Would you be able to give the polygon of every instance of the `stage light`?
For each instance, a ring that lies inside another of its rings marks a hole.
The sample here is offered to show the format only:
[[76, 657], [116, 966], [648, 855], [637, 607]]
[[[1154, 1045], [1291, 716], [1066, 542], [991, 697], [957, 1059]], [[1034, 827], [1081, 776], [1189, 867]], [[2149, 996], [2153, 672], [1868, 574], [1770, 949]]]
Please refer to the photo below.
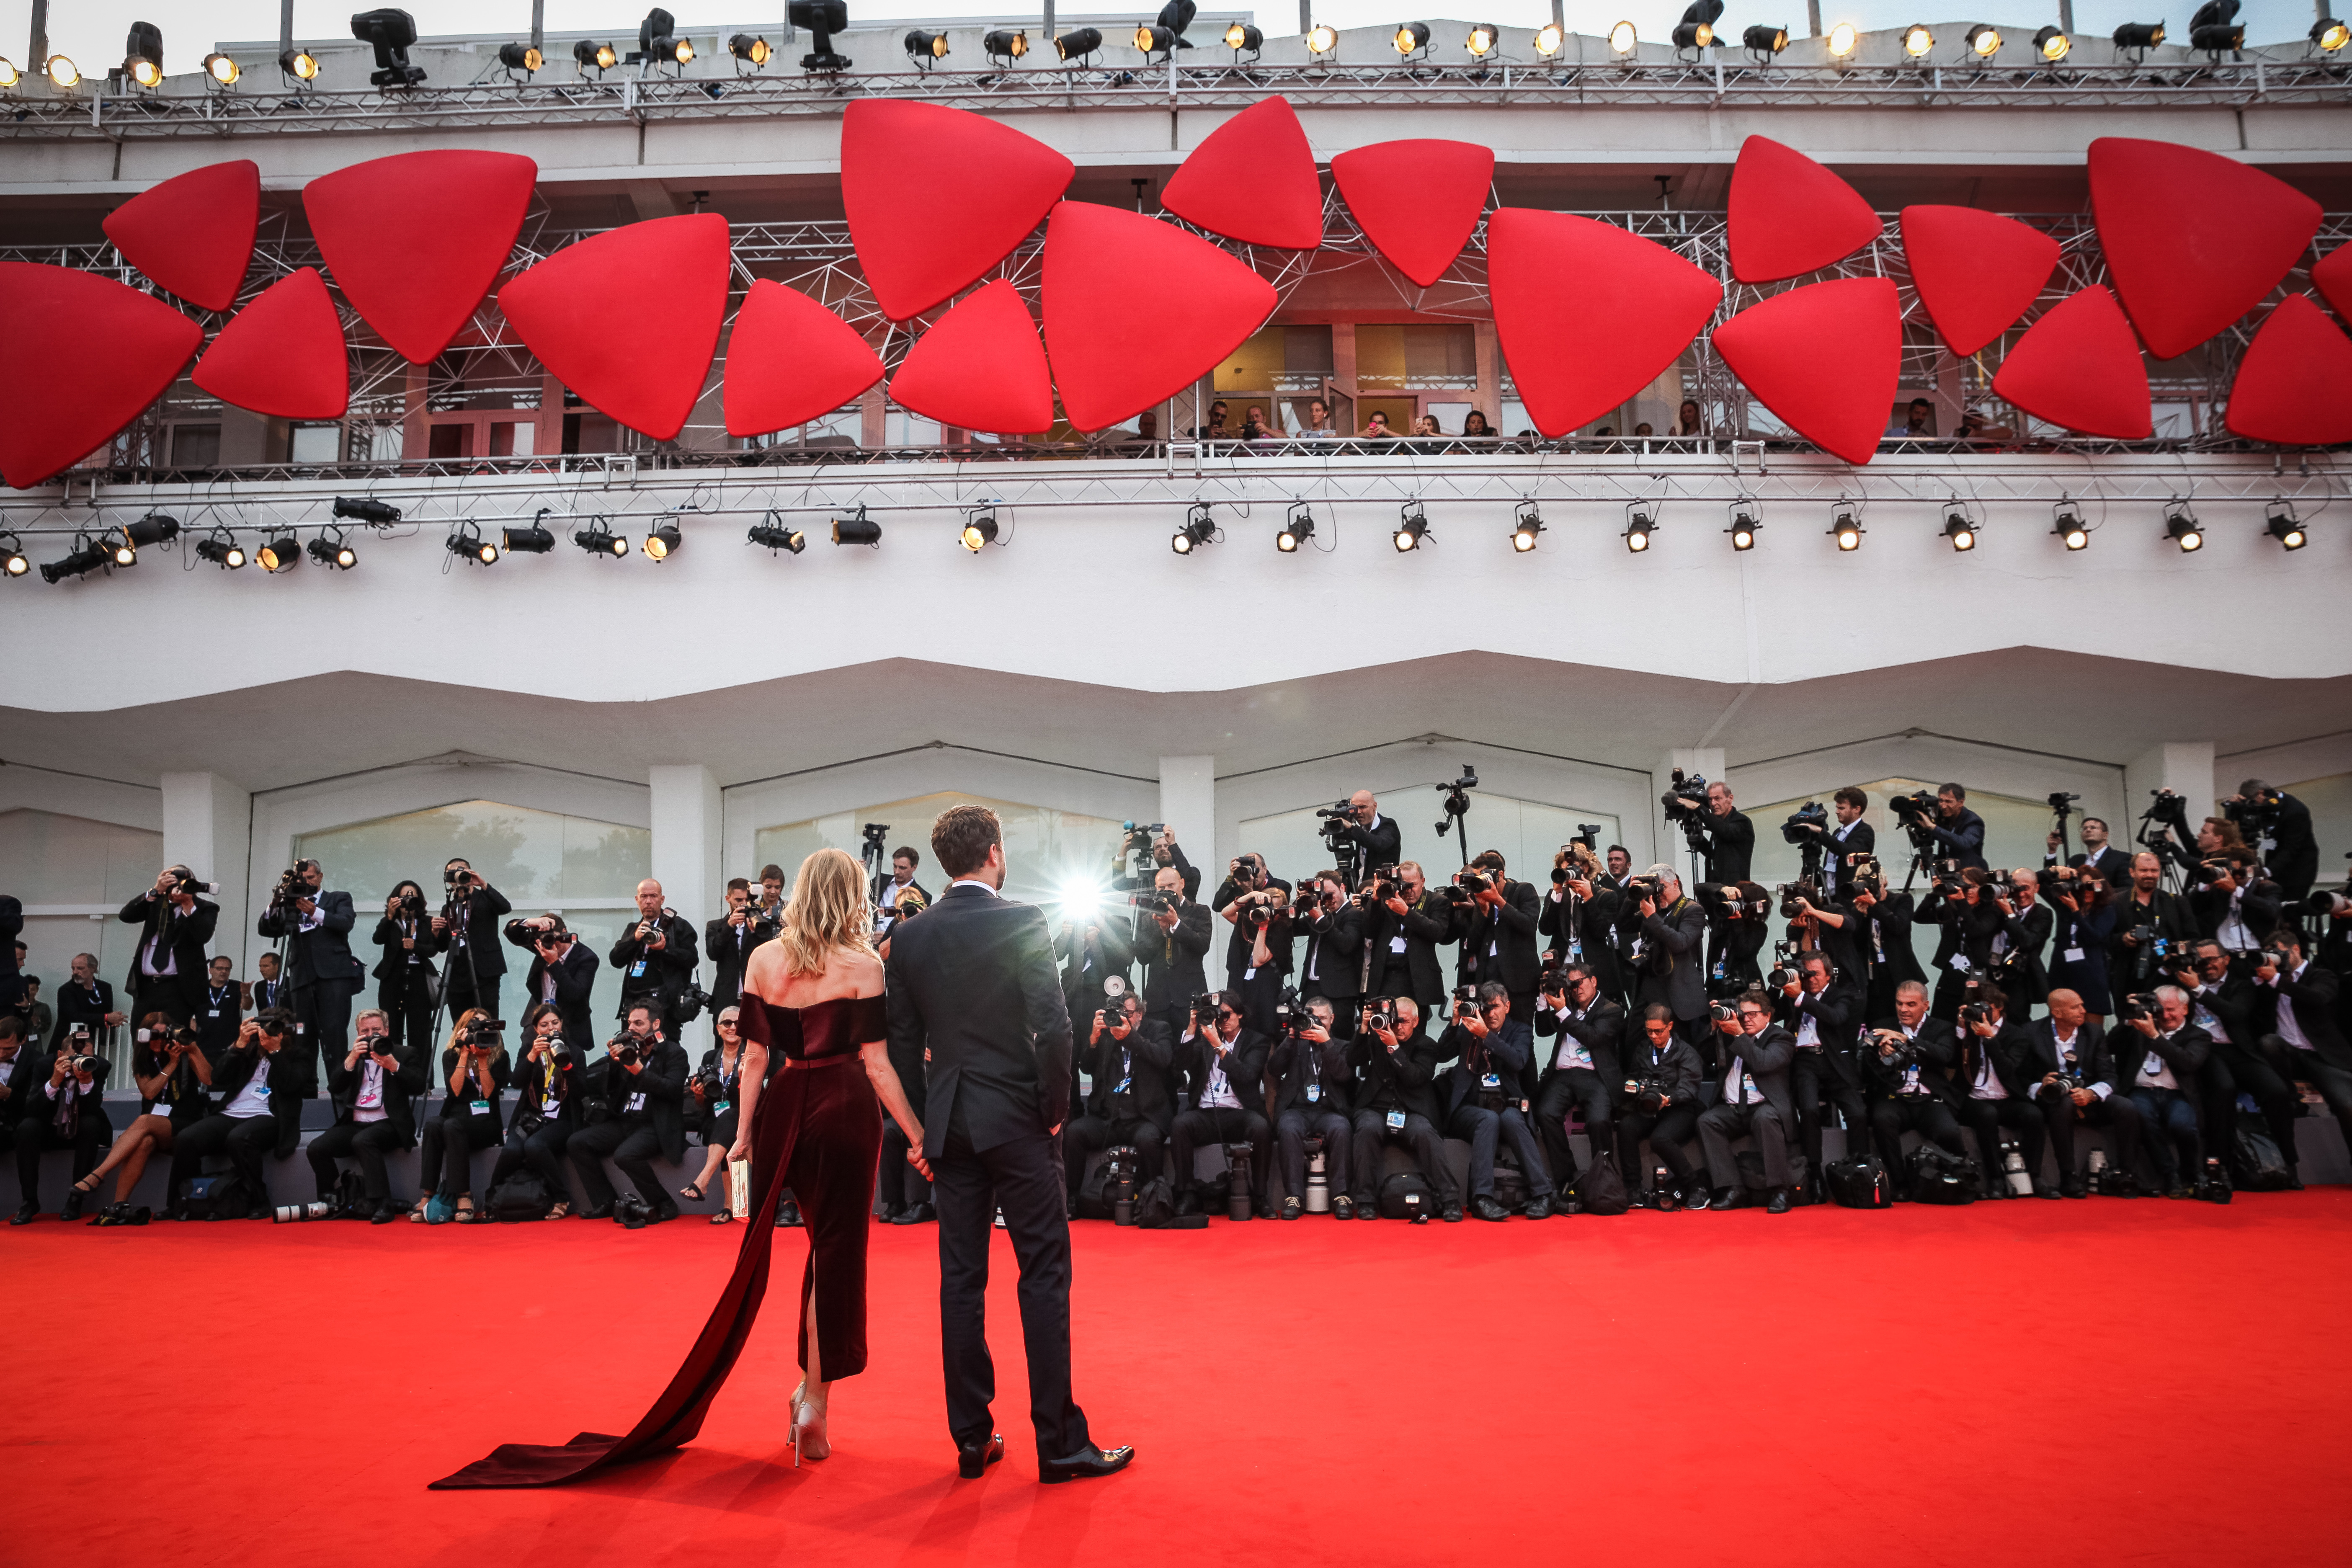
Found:
[[609, 42], [599, 43], [583, 39], [575, 42], [572, 47], [572, 58], [582, 72], [593, 68], [601, 74], [619, 62], [617, 53]]
[[1196, 501], [1189, 507], [1186, 522], [1171, 538], [1171, 550], [1181, 556], [1195, 552], [1202, 546], [1213, 542], [1220, 534], [1213, 521], [1210, 503]]
[[2345, 23], [2333, 17], [2323, 17], [2314, 24], [2308, 33], [2309, 41], [2324, 52], [2333, 54], [2343, 50], [2348, 42], [2352, 42], [2352, 28], [2348, 28]]
[[1431, 37], [1431, 30], [1427, 23], [1412, 22], [1399, 26], [1392, 37], [1392, 47], [1402, 56], [1409, 58], [1426, 49]]
[[2189, 26], [2190, 47], [2215, 54], [2240, 49], [2243, 46], [2244, 27], [2233, 22], [2241, 7], [2240, 0], [2207, 0], [2193, 13]]
[[1304, 542], [1311, 540], [1315, 532], [1315, 522], [1306, 502], [1292, 504], [1287, 519], [1276, 535], [1276, 547], [1280, 553], [1296, 553]]
[[482, 538], [476, 524], [468, 519], [454, 524], [445, 540], [445, 551], [478, 565], [494, 565], [499, 558], [499, 545], [494, 542]]
[[1393, 548], [1400, 552], [1410, 552], [1417, 549], [1430, 531], [1419, 502], [1409, 502], [1401, 508], [1401, 523], [1392, 535]]
[[1935, 42], [1933, 33], [1924, 24], [1913, 24], [1904, 30], [1901, 37], [1904, 52], [1914, 58], [1923, 58], [1932, 51]]
[[1856, 26], [1849, 22], [1840, 22], [1832, 26], [1827, 36], [1827, 47], [1832, 58], [1843, 60], [1852, 56], [1858, 46], [1860, 34]]
[[242, 70], [236, 61], [226, 54], [215, 52], [203, 57], [202, 68], [211, 81], [222, 87], [233, 86], [239, 79]]
[[903, 45], [906, 53], [914, 59], [919, 68], [929, 70], [934, 61], [946, 58], [950, 51], [950, 42], [945, 33], [935, 34], [911, 28], [904, 35]]
[[538, 521], [549, 514], [543, 508], [528, 526], [506, 528], [502, 533], [502, 548], [508, 553], [546, 554], [553, 551], [556, 542], [554, 534]]
[[307, 546], [308, 555], [322, 566], [331, 570], [350, 570], [356, 565], [356, 552], [346, 542], [341, 530], [330, 529], [311, 540]]
[[848, 70], [854, 62], [832, 50], [833, 36], [847, 29], [848, 20], [845, 0], [789, 0], [786, 17], [793, 26], [810, 28], [814, 49], [800, 60], [803, 70], [837, 73]]
[[613, 534], [606, 521], [600, 516], [572, 533], [572, 540], [576, 546], [593, 555], [605, 558], [625, 558], [630, 550], [626, 536]]
[[1723, 0], [1692, 0], [1673, 30], [1673, 43], [1677, 49], [1703, 49], [1716, 43], [1713, 25], [1720, 16], [1724, 8]]
[[25, 575], [30, 571], [30, 563], [17, 536], [14, 532], [0, 533], [0, 574], [12, 578]]
[[1607, 36], [1607, 41], [1611, 49], [1621, 57], [1632, 57], [1638, 44], [1638, 33], [1633, 24], [1630, 20], [1618, 22], [1612, 26]]
[[106, 546], [110, 565], [119, 567], [129, 567], [136, 563], [136, 549], [125, 541], [116, 541]]
[[1988, 24], [1975, 24], [1968, 29], [1965, 36], [1968, 48], [1979, 58], [1990, 59], [1998, 54], [2001, 45], [2001, 37], [1999, 30]]
[[2055, 63], [2064, 58], [2071, 49], [2071, 37], [2055, 26], [2043, 26], [2033, 37], [2033, 47], [2038, 56], [2046, 63]]
[[1146, 24], [1136, 28], [1132, 40], [1135, 47], [1148, 57], [1170, 55], [1178, 45], [1176, 35], [1170, 28]]
[[836, 546], [863, 545], [878, 549], [883, 531], [880, 523], [868, 518], [866, 507], [861, 504], [853, 515], [845, 518], [838, 517], [832, 520], [832, 538]]
[[1755, 54], [1766, 56], [1776, 55], [1785, 49], [1788, 44], [1788, 29], [1784, 26], [1758, 24], [1749, 26], [1744, 30], [1742, 39], [1743, 47]]
[[662, 518], [649, 531], [640, 545], [642, 552], [649, 559], [656, 563], [665, 562], [682, 545], [682, 534], [675, 516]]
[[198, 558], [226, 570], [241, 569], [247, 562], [246, 552], [226, 530], [215, 530], [213, 534], [197, 542], [195, 549]]
[[1730, 522], [1727, 530], [1735, 552], [1746, 552], [1753, 549], [1761, 527], [1756, 509], [1751, 503], [1735, 503]]
[[1499, 31], [1494, 25], [1483, 23], [1472, 26], [1465, 39], [1465, 49], [1474, 58], [1484, 58], [1499, 47]]
[[257, 550], [255, 558], [267, 574], [276, 574], [290, 569], [299, 563], [300, 546], [297, 537], [290, 533], [264, 542]]
[[961, 545], [969, 552], [976, 553], [998, 539], [998, 521], [992, 509], [971, 513], [960, 535]]
[[2067, 503], [2061, 503], [2053, 509], [2054, 517], [2053, 533], [2059, 538], [2067, 552], [2079, 552], [2087, 548], [2091, 531], [2077, 511]]
[[763, 37], [738, 33], [731, 36], [728, 41], [729, 51], [736, 59], [749, 64], [755, 68], [764, 68], [772, 57], [772, 48]]
[[667, 9], [656, 7], [649, 10], [640, 26], [637, 58], [647, 64], [671, 64], [682, 67], [691, 62], [696, 56], [689, 40], [677, 37], [675, 18]]
[[779, 550], [797, 554], [804, 551], [806, 540], [803, 531], [783, 522], [779, 513], [772, 510], [761, 522], [752, 525], [747, 531], [747, 542], [769, 549], [772, 552]]
[[336, 497], [332, 502], [331, 515], [338, 519], [357, 521], [372, 526], [381, 527], [399, 523], [403, 516], [401, 509], [368, 497]]
[[70, 90], [79, 86], [82, 79], [79, 68], [69, 58], [60, 54], [49, 57], [43, 64], [43, 72], [58, 89]]
[[151, 511], [138, 521], [121, 528], [121, 541], [113, 547], [114, 564], [126, 567], [135, 563], [137, 548], [159, 544], [175, 539], [182, 527], [177, 520], [165, 514]]
[[2175, 503], [2168, 508], [2165, 520], [2165, 532], [2183, 554], [2201, 550], [2203, 541], [2201, 530], [2193, 514], [2185, 505]]
[[1955, 509], [1948, 513], [1942, 533], [1956, 552], [1966, 552], [1973, 550], [1977, 542], [1977, 528], [1964, 511]]
[[2117, 27], [2112, 36], [2112, 42], [2116, 48], [2143, 52], [2164, 43], [2166, 37], [2165, 26], [2160, 22], [2157, 24], [2128, 23]]
[[543, 67], [544, 59], [541, 50], [529, 44], [520, 42], [509, 42], [499, 46], [498, 58], [501, 66], [510, 72], [520, 70], [527, 76], [534, 74]]
[[1058, 58], [1065, 62], [1076, 59], [1082, 60], [1099, 50], [1102, 41], [1100, 31], [1093, 27], [1083, 27], [1061, 36], [1054, 41]]
[[1539, 57], [1549, 58], [1558, 54], [1564, 46], [1565, 38], [1564, 29], [1559, 24], [1547, 24], [1535, 34], [1534, 47]]
[[292, 48], [281, 53], [278, 59], [281, 71], [299, 82], [313, 82], [319, 75], [320, 68], [317, 58], [306, 49]]
[[2305, 531], [2297, 519], [2292, 507], [2284, 502], [2274, 503], [2269, 511], [2265, 528], [2266, 535], [2278, 541], [2284, 550], [2291, 552], [2300, 550], [2307, 542]]
[[67, 555], [55, 562], [42, 563], [38, 570], [44, 581], [52, 584], [70, 577], [79, 577], [110, 563], [108, 551], [89, 540], [87, 534], [76, 533], [74, 547]]
[[1517, 553], [1530, 552], [1536, 549], [1544, 526], [1536, 502], [1531, 500], [1520, 502], [1516, 510], [1514, 526], [1510, 536], [1513, 551]]
[[1656, 526], [1650, 515], [1637, 505], [1629, 508], [1628, 522], [1622, 537], [1629, 551], [1635, 553], [1646, 552], [1652, 543], [1652, 535]]
[[427, 75], [423, 68], [409, 64], [406, 50], [416, 43], [415, 21], [407, 12], [394, 8], [383, 8], [355, 15], [350, 19], [352, 37], [372, 46], [376, 68], [370, 75], [371, 84], [380, 87], [411, 88], [422, 83]]
[[1169, 31], [1174, 37], [1176, 47], [1188, 49], [1192, 47], [1184, 35], [1194, 19], [1197, 10], [1196, 0], [1167, 0], [1155, 18], [1155, 25]]
[[1833, 510], [1832, 527], [1829, 531], [1841, 552], [1852, 552], [1859, 548], [1864, 531], [1851, 508], [1840, 507]]
[[134, 20], [129, 29], [123, 71], [126, 77], [138, 87], [151, 89], [160, 85], [163, 76], [163, 41], [160, 29], [151, 23]]
[[999, 29], [986, 33], [983, 41], [984, 54], [994, 62], [1009, 67], [1013, 61], [1025, 57], [1028, 47], [1025, 31], [1007, 31]]

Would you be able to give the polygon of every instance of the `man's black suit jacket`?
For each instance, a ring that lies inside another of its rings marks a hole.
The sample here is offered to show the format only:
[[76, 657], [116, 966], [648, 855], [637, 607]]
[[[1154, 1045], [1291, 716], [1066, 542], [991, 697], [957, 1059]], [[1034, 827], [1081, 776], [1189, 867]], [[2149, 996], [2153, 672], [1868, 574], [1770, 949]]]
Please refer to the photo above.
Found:
[[1363, 935], [1366, 923], [1365, 910], [1351, 900], [1345, 900], [1335, 910], [1293, 919], [1292, 933], [1306, 940], [1297, 958], [1297, 983], [1302, 996], [1322, 995], [1336, 1002], [1351, 1002], [1361, 995]]
[[316, 927], [303, 931], [298, 910], [267, 910], [257, 923], [257, 933], [271, 938], [286, 937], [284, 979], [294, 988], [331, 982], [347, 982], [356, 985], [366, 972], [348, 946], [348, 935], [354, 927], [354, 907], [348, 892], [323, 889], [310, 895], [321, 920]]
[[1796, 1047], [1790, 1033], [1777, 1024], [1768, 1024], [1759, 1035], [1720, 1037], [1717, 1048], [1727, 1078], [1737, 1057], [1766, 1102], [1778, 1112], [1786, 1136], [1794, 1141], [1799, 1131], [1791, 1076]]
[[[1319, 1045], [1286, 1034], [1269, 1049], [1264, 1070], [1274, 1088], [1273, 1112], [1276, 1116], [1294, 1109], [1307, 1111], [1330, 1111], [1344, 1115], [1349, 1114], [1352, 1075], [1349, 1067], [1349, 1042], [1333, 1038]], [[1319, 1084], [1319, 1098], [1310, 1104], [1306, 1091], [1310, 1080]]]
[[[1539, 895], [1532, 884], [1506, 879], [1501, 886], [1504, 901], [1496, 910], [1476, 903], [1465, 906], [1456, 919], [1461, 948], [1456, 972], [1462, 984], [1498, 982], [1516, 994], [1534, 990], [1540, 966], [1538, 952]], [[1490, 959], [1489, 946], [1497, 950]]]
[[[1626, 1019], [1625, 1009], [1597, 993], [1592, 1005], [1580, 1019], [1571, 1007], [1562, 1016], [1539, 999], [1534, 1020], [1534, 1034], [1543, 1039], [1565, 1036], [1580, 1043], [1591, 1055], [1594, 1070], [1603, 1086], [1613, 1092], [1622, 1085], [1621, 1055]], [[1548, 1048], [1538, 1046], [1542, 1081], [1547, 1081], [1557, 1071], [1558, 1046]]]
[[[113, 986], [102, 980], [93, 980], [94, 994], [69, 978], [57, 992], [54, 1024], [48, 1044], [52, 1050], [61, 1047], [73, 1024], [79, 1023], [88, 1026], [93, 1045], [106, 1038], [105, 1014], [116, 1010]], [[134, 1030], [140, 1021], [133, 1019], [131, 1024]]]
[[[2341, 977], [2315, 961], [2307, 960], [2299, 976], [2291, 976], [2281, 970], [2274, 987], [2258, 986], [2258, 991], [2273, 991], [2273, 1004], [2269, 1009], [2271, 1032], [2276, 1033], [2276, 1012], [2291, 1007], [2298, 1027], [2322, 1063], [2340, 1070], [2352, 1070], [2352, 1049], [2335, 1016], [2341, 988]], [[2265, 1010], [2257, 1005], [2257, 1015]]]
[[1053, 956], [1053, 941], [1043, 912], [968, 881], [951, 885], [929, 909], [895, 931], [887, 964], [892, 1049], [929, 1060], [924, 1153], [932, 1160], [943, 1156], [950, 1125], [958, 1126], [976, 1153], [1028, 1134], [1046, 1134], [1067, 1120], [1072, 1078], [1072, 1026]]
[[1150, 910], [1139, 910], [1136, 914], [1131, 942], [1132, 954], [1142, 969], [1141, 993], [1148, 1014], [1163, 1017], [1170, 1010], [1188, 1007], [1192, 998], [1207, 991], [1203, 961], [1210, 945], [1210, 912], [1206, 906], [1189, 899], [1175, 911], [1178, 922], [1172, 931], [1163, 931]]
[[1394, 866], [1402, 859], [1402, 829], [1393, 818], [1376, 813], [1375, 824], [1370, 828], [1351, 820], [1345, 828], [1346, 838], [1358, 847], [1358, 870], [1366, 873], [1376, 868]]
[[1868, 821], [1857, 819], [1843, 840], [1836, 837], [1833, 830], [1826, 830], [1821, 835], [1826, 890], [1843, 903], [1845, 895], [1839, 890], [1846, 888], [1852, 873], [1850, 858], [1861, 853], [1875, 853], [1874, 828]]
[[1719, 816], [1703, 809], [1696, 820], [1706, 833], [1698, 850], [1706, 864], [1706, 881], [1734, 882], [1749, 879], [1755, 842], [1755, 829], [1752, 820], [1736, 808]]
[[[1224, 1055], [1223, 1066], [1226, 1082], [1245, 1110], [1262, 1110], [1264, 1076], [1272, 1041], [1266, 1037], [1244, 1026], [1236, 1036], [1231, 1048]], [[1196, 1032], [1189, 1038], [1177, 1038], [1173, 1047], [1175, 1063], [1182, 1080], [1182, 1100], [1177, 1110], [1179, 1113], [1199, 1108], [1202, 1095], [1208, 1089], [1212, 1067], [1216, 1065], [1217, 1053], [1204, 1034]]]
[[1423, 897], [1400, 917], [1382, 904], [1370, 906], [1367, 911], [1370, 923], [1367, 939], [1374, 984], [1392, 958], [1392, 939], [1402, 935], [1406, 944], [1404, 953], [1411, 983], [1410, 995], [1421, 1005], [1425, 1018], [1444, 1001], [1448, 987], [1437, 947], [1458, 940], [1459, 931], [1443, 899], [1425, 889]]
[[117, 914], [119, 922], [142, 926], [142, 934], [134, 946], [124, 983], [126, 992], [134, 994], [142, 988], [141, 952], [160, 922], [166, 924], [165, 942], [173, 958], [181, 990], [191, 1005], [207, 982], [205, 948], [215, 932], [220, 906], [199, 897], [184, 916], [170, 900], [158, 898], [152, 889], [128, 901]]
[[[466, 973], [467, 949], [472, 952], [471, 977], [486, 983], [504, 977], [508, 967], [503, 945], [499, 942], [499, 921], [512, 911], [509, 900], [493, 887], [484, 884], [472, 889], [462, 900], [446, 900], [440, 913], [449, 924], [434, 940], [434, 952], [449, 955], [444, 976], [452, 983]], [[462, 906], [465, 915], [466, 948], [459, 948], [457, 916]]]
[[1440, 1116], [1434, 1087], [1438, 1058], [1438, 1045], [1421, 1031], [1399, 1038], [1397, 1049], [1391, 1054], [1375, 1034], [1360, 1029], [1349, 1051], [1360, 1079], [1351, 1103], [1360, 1110], [1384, 1110], [1392, 1107], [1437, 1123]]
[[[390, 1046], [399, 1066], [383, 1077], [383, 1107], [404, 1148], [415, 1145], [417, 1138], [414, 1098], [427, 1092], [430, 1088], [424, 1053], [404, 1045]], [[364, 1083], [365, 1065], [345, 1068], [348, 1049], [332, 1054], [324, 1069], [336, 1125], [354, 1120], [356, 1100]]]
[[[1959, 1047], [1953, 1024], [1932, 1016], [1923, 1019], [1914, 1043], [1917, 1049], [1918, 1082], [1936, 1099], [1948, 1104], [1954, 1100], [1954, 1087], [1948, 1075], [1958, 1059]], [[1907, 1069], [1892, 1066], [1881, 1058], [1873, 1042], [1865, 1038], [1856, 1046], [1856, 1056], [1862, 1066], [1868, 1099], [1902, 1100], [1901, 1090], [1907, 1076]], [[1889, 1017], [1874, 1026], [1891, 1029], [1901, 1027], [1896, 1020]]]
[[[1704, 977], [1706, 923], [1704, 908], [1696, 900], [1685, 897], [1643, 920], [1638, 916], [1638, 903], [1629, 900], [1621, 905], [1620, 952], [1637, 1005], [1667, 1005], [1676, 1019], [1688, 1022], [1707, 1013]], [[1632, 953], [1634, 938], [1644, 938], [1646, 951], [1638, 961]]]
[[[2114, 1090], [2123, 1087], [2115, 1081], [2114, 1064], [2105, 1031], [2099, 1020], [2086, 1018], [2077, 1030], [2072, 1047], [2075, 1060], [2074, 1072], [2087, 1088], [2105, 1082]], [[2066, 1071], [2053, 1021], [2045, 1015], [2018, 1030], [2032, 1080], [2037, 1084], [2043, 1076]]]
[[[563, 1037], [579, 1054], [587, 1052], [594, 1039], [591, 999], [600, 963], [586, 942], [575, 939], [554, 966], [554, 1005], [562, 1019]], [[527, 1008], [543, 999], [549, 965], [537, 952], [531, 931], [520, 921], [509, 921], [505, 929], [506, 940], [512, 945], [531, 950], [534, 955], [526, 977]]]
[[1858, 978], [1841, 973], [1819, 994], [1802, 991], [1795, 999], [1782, 994], [1775, 999], [1775, 1016], [1794, 1040], [1805, 1016], [1811, 1016], [1820, 1045], [1820, 1058], [1844, 1086], [1860, 1089], [1861, 1072], [1853, 1045], [1864, 1010], [1864, 991]]
[[716, 1009], [738, 1003], [751, 954], [778, 934], [776, 928], [749, 918], [739, 925], [724, 915], [707, 922], [703, 933], [703, 952], [714, 963], [716, 971], [710, 992]]
[[[1172, 1038], [1165, 1023], [1148, 1016], [1122, 1040], [1106, 1027], [1099, 1040], [1081, 1048], [1080, 1058], [1091, 1085], [1086, 1104], [1089, 1113], [1107, 1121], [1140, 1118], [1153, 1122], [1165, 1134], [1172, 1121], [1173, 1110], [1167, 1081], [1172, 1059]], [[1123, 1079], [1129, 1085], [1128, 1103], [1121, 1104], [1116, 1090]], [[1090, 1037], [1093, 1024], [1088, 1017], [1085, 1028]]]

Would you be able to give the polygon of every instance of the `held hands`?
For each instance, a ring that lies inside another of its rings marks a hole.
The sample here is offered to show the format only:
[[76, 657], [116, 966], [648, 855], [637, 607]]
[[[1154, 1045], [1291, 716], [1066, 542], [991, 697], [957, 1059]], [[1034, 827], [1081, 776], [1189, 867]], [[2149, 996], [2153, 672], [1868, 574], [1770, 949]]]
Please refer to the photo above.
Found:
[[1392, 914], [1402, 917], [1410, 912], [1411, 906], [1402, 897], [1393, 895], [1385, 901], [1385, 906]]
[[1643, 920], [1651, 919], [1656, 912], [1655, 899], [1646, 896], [1636, 905], [1636, 913]]

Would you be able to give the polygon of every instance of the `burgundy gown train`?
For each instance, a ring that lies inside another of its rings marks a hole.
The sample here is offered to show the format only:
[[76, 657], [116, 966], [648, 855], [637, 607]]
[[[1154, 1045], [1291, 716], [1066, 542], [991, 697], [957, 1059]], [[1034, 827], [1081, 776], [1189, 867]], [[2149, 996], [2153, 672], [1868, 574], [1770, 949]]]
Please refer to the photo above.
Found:
[[573, 1481], [604, 1468], [678, 1447], [697, 1436], [705, 1413], [726, 1381], [759, 1313], [767, 1285], [777, 1203], [784, 1185], [793, 1187], [805, 1219], [812, 1249], [801, 1291], [799, 1356], [805, 1369], [808, 1304], [813, 1286], [826, 1381], [856, 1374], [866, 1367], [866, 1280], [869, 1213], [881, 1140], [877, 1098], [857, 1062], [860, 1042], [886, 1037], [884, 998], [832, 999], [803, 1009], [774, 1006], [746, 992], [740, 998], [742, 1037], [767, 1046], [772, 1066], [752, 1121], [752, 1199], [733, 1272], [681, 1367], [645, 1415], [623, 1436], [583, 1432], [566, 1445], [509, 1444], [429, 1486], [432, 1490], [534, 1487]]

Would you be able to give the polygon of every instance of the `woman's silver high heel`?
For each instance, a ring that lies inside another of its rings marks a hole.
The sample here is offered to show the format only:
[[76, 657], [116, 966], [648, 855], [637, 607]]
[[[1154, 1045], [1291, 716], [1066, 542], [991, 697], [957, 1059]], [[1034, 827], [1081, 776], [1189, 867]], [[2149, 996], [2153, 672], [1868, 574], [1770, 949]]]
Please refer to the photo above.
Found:
[[795, 1468], [799, 1467], [803, 1457], [811, 1460], [821, 1460], [828, 1457], [830, 1451], [825, 1412], [805, 1403], [802, 1396], [805, 1387], [804, 1384], [795, 1389], [792, 1401], [792, 1439], [795, 1453]]

